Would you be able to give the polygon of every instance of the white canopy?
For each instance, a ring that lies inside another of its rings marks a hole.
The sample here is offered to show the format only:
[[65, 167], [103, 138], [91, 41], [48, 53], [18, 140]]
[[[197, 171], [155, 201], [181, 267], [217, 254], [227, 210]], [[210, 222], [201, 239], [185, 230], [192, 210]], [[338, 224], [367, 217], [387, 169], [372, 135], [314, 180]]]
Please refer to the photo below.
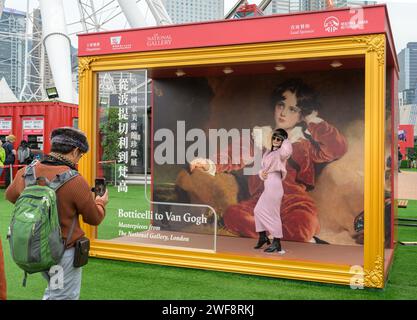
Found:
[[7, 102], [19, 102], [15, 95], [10, 88], [4, 77], [0, 80], [0, 103]]

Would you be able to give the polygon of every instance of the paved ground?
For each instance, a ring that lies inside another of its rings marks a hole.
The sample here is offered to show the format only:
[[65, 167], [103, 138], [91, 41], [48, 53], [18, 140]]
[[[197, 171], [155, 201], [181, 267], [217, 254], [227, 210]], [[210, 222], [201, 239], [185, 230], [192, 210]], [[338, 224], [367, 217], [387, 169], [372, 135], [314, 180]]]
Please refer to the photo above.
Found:
[[398, 193], [398, 199], [412, 199], [417, 200], [417, 172], [411, 172], [401, 171], [401, 173], [398, 173], [398, 186], [399, 184]]

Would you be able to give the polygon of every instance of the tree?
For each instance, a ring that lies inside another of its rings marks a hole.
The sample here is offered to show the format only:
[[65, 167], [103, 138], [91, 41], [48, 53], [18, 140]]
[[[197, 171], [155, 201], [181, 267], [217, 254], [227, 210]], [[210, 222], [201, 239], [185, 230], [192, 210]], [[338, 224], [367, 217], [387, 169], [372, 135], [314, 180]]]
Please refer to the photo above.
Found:
[[[111, 107], [106, 109], [106, 115], [105, 119], [107, 120], [100, 123], [101, 146], [102, 148], [102, 161], [117, 160], [119, 149], [119, 138], [122, 136], [119, 132], [119, 121], [120, 123], [118, 112], [119, 111], [117, 107]], [[112, 180], [113, 175], [112, 172], [113, 164], [104, 164], [103, 166], [104, 174], [107, 180]]]
[[116, 160], [118, 154], [119, 148], [118, 143], [119, 145], [119, 138], [122, 136], [119, 132], [118, 108], [111, 108], [111, 107], [107, 109], [107, 121], [100, 124], [100, 133], [102, 137], [102, 143], [101, 143], [103, 150], [102, 161], [110, 160]]

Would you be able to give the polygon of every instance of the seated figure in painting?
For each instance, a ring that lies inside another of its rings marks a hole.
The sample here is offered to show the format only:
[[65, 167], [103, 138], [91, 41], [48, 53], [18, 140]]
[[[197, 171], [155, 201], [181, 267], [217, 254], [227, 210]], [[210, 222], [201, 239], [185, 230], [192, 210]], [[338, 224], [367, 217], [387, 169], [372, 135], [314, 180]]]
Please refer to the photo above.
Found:
[[[339, 159], [346, 153], [348, 148], [346, 139], [335, 127], [319, 117], [319, 103], [316, 92], [301, 80], [297, 79], [290, 79], [277, 86], [272, 95], [272, 103], [274, 123], [274, 129], [282, 128], [288, 132], [288, 139], [292, 143], [293, 153], [287, 163], [287, 176], [283, 183], [284, 193], [282, 201], [281, 214], [283, 233], [283, 240], [288, 240], [306, 242], [320, 242], [316, 236], [320, 233], [320, 226], [317, 205], [309, 193], [315, 187], [316, 179], [316, 165], [327, 164]], [[213, 174], [217, 175], [228, 173], [234, 175], [240, 192], [236, 195], [236, 201], [232, 200], [220, 213], [225, 229], [236, 235], [254, 238], [258, 237], [255, 228], [254, 209], [263, 191], [263, 184], [258, 175], [243, 176], [242, 170], [246, 167], [254, 164], [250, 161], [254, 148], [265, 150], [269, 147], [265, 142], [270, 140], [273, 131], [273, 127], [262, 127], [263, 137], [254, 136], [250, 150], [242, 150], [240, 163], [236, 164], [231, 163], [221, 164], [218, 160], [217, 164], [208, 159], [196, 159], [191, 162], [189, 170], [192, 174], [197, 171], [205, 172], [208, 180], [214, 180]], [[183, 171], [178, 174], [176, 183], [179, 188], [186, 190], [192, 176]], [[231, 146], [228, 150], [224, 150], [231, 160]], [[200, 190], [204, 190], [203, 186], [200, 182]]]

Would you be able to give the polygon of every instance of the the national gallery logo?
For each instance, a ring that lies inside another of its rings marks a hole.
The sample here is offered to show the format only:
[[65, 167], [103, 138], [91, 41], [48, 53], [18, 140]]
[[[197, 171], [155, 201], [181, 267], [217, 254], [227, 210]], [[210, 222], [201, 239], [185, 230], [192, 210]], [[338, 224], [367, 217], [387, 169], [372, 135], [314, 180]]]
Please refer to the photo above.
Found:
[[147, 40], [146, 44], [149, 48], [150, 47], [168, 46], [172, 44], [172, 36], [170, 35], [163, 35], [156, 33], [155, 33], [151, 36], [147, 37]]

